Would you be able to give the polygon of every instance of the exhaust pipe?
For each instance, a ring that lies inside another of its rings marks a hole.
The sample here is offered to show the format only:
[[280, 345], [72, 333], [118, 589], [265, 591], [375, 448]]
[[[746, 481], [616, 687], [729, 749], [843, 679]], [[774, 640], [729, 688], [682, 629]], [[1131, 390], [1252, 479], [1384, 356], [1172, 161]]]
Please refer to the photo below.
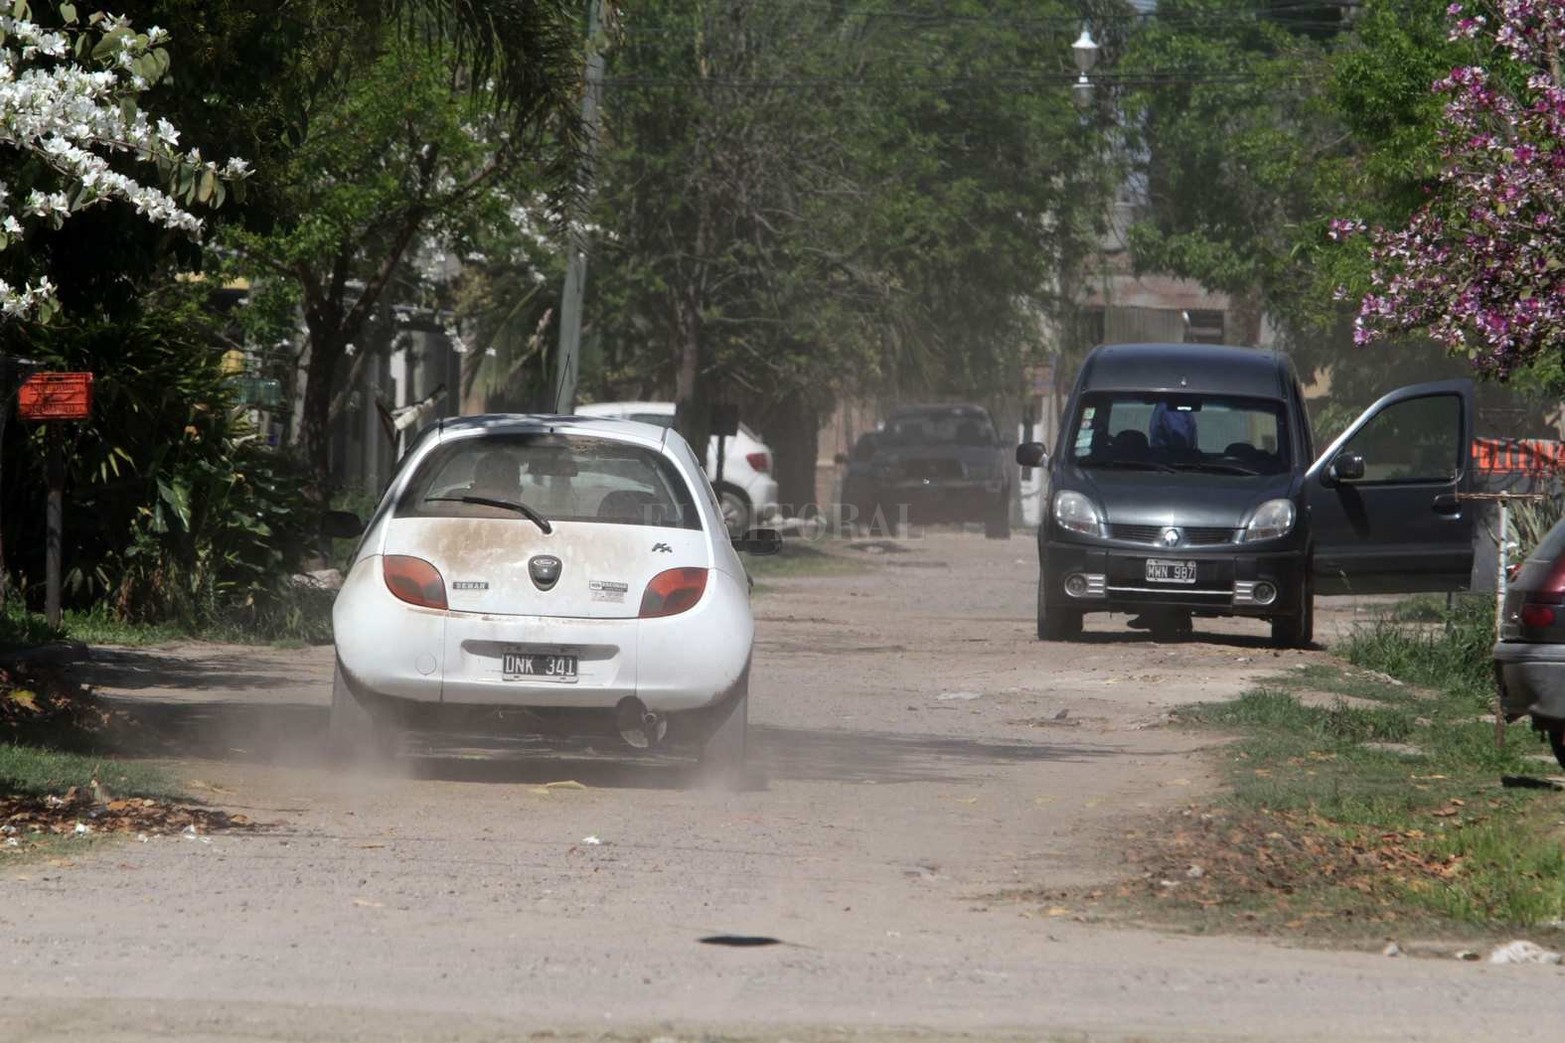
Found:
[[616, 725], [622, 740], [635, 749], [650, 749], [662, 742], [668, 731], [668, 719], [651, 711], [636, 697], [627, 697], [618, 704], [616, 711]]

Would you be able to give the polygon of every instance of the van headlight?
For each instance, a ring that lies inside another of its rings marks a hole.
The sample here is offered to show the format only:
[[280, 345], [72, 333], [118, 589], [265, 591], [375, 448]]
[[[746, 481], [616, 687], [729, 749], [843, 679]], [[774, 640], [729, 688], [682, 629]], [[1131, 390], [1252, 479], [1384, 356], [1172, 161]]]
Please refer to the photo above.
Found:
[[1288, 534], [1293, 527], [1296, 517], [1295, 507], [1292, 501], [1287, 499], [1273, 499], [1263, 503], [1257, 508], [1244, 532], [1243, 542], [1255, 542], [1279, 538]]
[[1057, 523], [1066, 530], [1092, 536], [1099, 537], [1103, 536], [1101, 516], [1095, 504], [1083, 494], [1072, 491], [1060, 491], [1054, 497], [1054, 516]]

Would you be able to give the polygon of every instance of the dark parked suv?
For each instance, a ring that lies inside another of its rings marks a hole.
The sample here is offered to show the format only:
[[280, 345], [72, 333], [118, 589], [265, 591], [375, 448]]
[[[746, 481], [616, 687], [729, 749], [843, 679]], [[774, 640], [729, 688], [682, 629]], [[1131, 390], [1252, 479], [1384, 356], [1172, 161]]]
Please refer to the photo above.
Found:
[[870, 531], [885, 531], [900, 521], [983, 521], [987, 535], [996, 539], [1010, 536], [1011, 480], [1006, 448], [999, 439], [988, 411], [977, 405], [928, 405], [899, 408], [891, 413], [880, 430], [861, 436], [846, 464], [841, 497], [845, 523], [859, 525]]
[[1100, 346], [1084, 362], [1062, 418], [1060, 439], [1052, 458], [1041, 443], [1023, 443], [1015, 454], [1022, 467], [1045, 467], [1045, 515], [1039, 531], [1038, 636], [1059, 641], [1079, 634], [1086, 611], [1138, 613], [1140, 625], [1175, 634], [1189, 628], [1190, 616], [1247, 616], [1268, 619], [1274, 645], [1305, 646], [1313, 640], [1313, 593], [1466, 590], [1472, 567], [1473, 514], [1458, 497], [1470, 482], [1471, 383], [1453, 380], [1402, 388], [1379, 399], [1317, 458], [1301, 389], [1288, 357], [1269, 350], [1184, 344]]

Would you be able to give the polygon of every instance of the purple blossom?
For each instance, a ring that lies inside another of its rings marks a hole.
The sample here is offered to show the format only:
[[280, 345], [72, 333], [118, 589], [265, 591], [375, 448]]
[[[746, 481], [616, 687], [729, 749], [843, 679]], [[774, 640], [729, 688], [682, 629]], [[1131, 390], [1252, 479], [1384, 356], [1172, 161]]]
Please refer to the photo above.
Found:
[[[1565, 212], [1565, 88], [1554, 80], [1550, 54], [1565, 53], [1565, 5], [1556, 0], [1493, 0], [1496, 29], [1483, 16], [1469, 16], [1460, 2], [1447, 7], [1455, 38], [1471, 38], [1488, 33], [1507, 58], [1530, 68], [1525, 90], [1517, 96], [1496, 87], [1484, 67], [1459, 67], [1432, 87], [1447, 98], [1440, 136], [1443, 167], [1424, 204], [1403, 228], [1371, 230], [1374, 291], [1362, 299], [1354, 330], [1355, 343], [1367, 344], [1395, 332], [1424, 331], [1454, 351], [1468, 354], [1479, 369], [1500, 377], [1544, 353], [1565, 351], [1565, 233], [1556, 216]], [[1332, 220], [1327, 235], [1336, 240], [1363, 230], [1354, 221]]]

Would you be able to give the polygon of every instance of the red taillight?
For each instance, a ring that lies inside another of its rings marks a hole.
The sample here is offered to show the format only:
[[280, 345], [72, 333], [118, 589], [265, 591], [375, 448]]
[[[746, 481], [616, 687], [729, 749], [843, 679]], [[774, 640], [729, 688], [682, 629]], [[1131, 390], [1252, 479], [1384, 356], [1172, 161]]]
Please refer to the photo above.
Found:
[[383, 558], [383, 575], [386, 585], [392, 594], [399, 599], [414, 605], [444, 610], [448, 607], [443, 577], [434, 565], [418, 557], [402, 555], [388, 555]]
[[1556, 610], [1553, 606], [1531, 603], [1523, 604], [1520, 614], [1521, 624], [1525, 627], [1535, 629], [1552, 626], [1556, 620]]
[[759, 473], [765, 473], [769, 472], [771, 464], [769, 453], [762, 451], [757, 451], [746, 454], [746, 459], [752, 469]]
[[653, 618], [673, 615], [687, 611], [700, 601], [706, 585], [708, 570], [703, 568], [673, 568], [660, 573], [649, 582], [642, 599], [639, 614], [641, 618]]

